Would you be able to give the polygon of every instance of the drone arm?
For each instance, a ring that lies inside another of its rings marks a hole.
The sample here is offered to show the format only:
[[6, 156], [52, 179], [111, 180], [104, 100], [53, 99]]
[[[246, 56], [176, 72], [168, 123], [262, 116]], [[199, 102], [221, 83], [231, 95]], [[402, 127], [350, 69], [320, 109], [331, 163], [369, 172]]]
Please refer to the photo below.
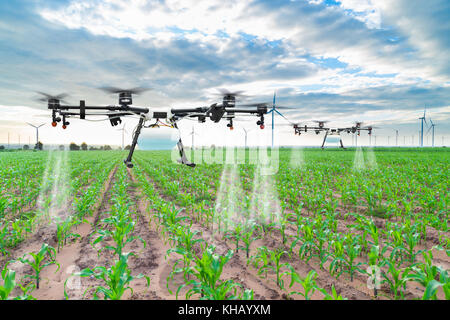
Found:
[[198, 107], [200, 108], [196, 108], [178, 109], [171, 109], [171, 113], [174, 115], [178, 115], [183, 114], [181, 115], [192, 113], [203, 113], [207, 111], [209, 109], [205, 107]]
[[62, 110], [78, 110], [82, 111], [91, 110], [95, 110], [116, 111], [120, 111], [127, 112], [125, 111], [136, 113], [149, 113], [149, 108], [136, 107], [108, 106], [85, 106], [83, 102], [80, 106], [58, 105], [54, 107], [49, 107], [49, 109]]
[[245, 109], [229, 108], [225, 108], [225, 112], [241, 113], [246, 114], [257, 114], [255, 113], [262, 114], [266, 114], [267, 112], [267, 108], [265, 107], [259, 107], [256, 109]]

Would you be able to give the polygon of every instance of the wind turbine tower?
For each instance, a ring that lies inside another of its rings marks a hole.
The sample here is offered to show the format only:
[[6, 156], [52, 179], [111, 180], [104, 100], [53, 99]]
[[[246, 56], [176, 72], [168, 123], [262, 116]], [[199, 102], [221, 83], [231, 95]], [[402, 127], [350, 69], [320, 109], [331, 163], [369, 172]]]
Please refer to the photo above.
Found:
[[420, 137], [420, 147], [423, 147], [423, 140], [424, 127], [423, 123], [424, 125], [424, 121], [427, 126], [428, 126], [427, 122], [426, 121], [426, 115], [425, 117], [426, 111], [426, 107], [424, 110], [423, 116], [418, 119], [421, 120], [421, 124]]
[[124, 150], [124, 134], [127, 133], [128, 133], [126, 129], [125, 130], [125, 125], [126, 125], [125, 123], [121, 129], [118, 129], [118, 131], [122, 131], [122, 150]]
[[45, 126], [45, 123], [38, 126], [32, 125], [34, 124], [26, 123], [29, 125], [35, 128], [36, 130], [36, 147], [38, 146], [39, 140], [39, 128], [43, 126], [44, 124]]
[[432, 121], [430, 117], [430, 121], [431, 125], [427, 133], [427, 135], [430, 130], [432, 131], [432, 147], [434, 147], [434, 143], [435, 131], [435, 125]]

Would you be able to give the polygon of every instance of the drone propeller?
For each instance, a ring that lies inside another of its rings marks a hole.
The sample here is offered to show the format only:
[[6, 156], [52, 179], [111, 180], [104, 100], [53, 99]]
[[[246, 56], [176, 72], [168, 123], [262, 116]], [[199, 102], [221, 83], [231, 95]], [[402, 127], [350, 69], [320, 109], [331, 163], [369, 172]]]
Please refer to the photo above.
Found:
[[295, 122], [297, 123], [283, 123], [277, 124], [277, 126], [281, 126], [296, 127], [300, 127], [301, 125], [301, 123], [299, 122]]
[[377, 129], [381, 127], [370, 125], [365, 125], [364, 127], [360, 127], [360, 129]]
[[52, 95], [42, 92], [37, 91], [36, 93], [40, 94], [42, 97], [34, 99], [39, 102], [47, 102], [50, 100], [57, 100], [63, 103], [67, 103], [67, 102], [63, 100], [65, 98], [69, 96], [67, 93], [63, 93], [56, 95]]
[[115, 94], [120, 93], [124, 93], [139, 94], [147, 91], [152, 90], [152, 88], [142, 87], [137, 87], [128, 89], [124, 89], [115, 87], [100, 87], [99, 89], [108, 93]]
[[323, 124], [330, 122], [327, 120], [324, 121], [320, 120], [312, 120], [313, 122], [320, 123], [325, 123]]
[[215, 95], [226, 96], [226, 95], [230, 96], [239, 97], [245, 97], [248, 95], [243, 95], [244, 91], [240, 90], [241, 91], [235, 91], [233, 92], [228, 90], [224, 88], [217, 88], [219, 89], [215, 89], [220, 92], [215, 94]]

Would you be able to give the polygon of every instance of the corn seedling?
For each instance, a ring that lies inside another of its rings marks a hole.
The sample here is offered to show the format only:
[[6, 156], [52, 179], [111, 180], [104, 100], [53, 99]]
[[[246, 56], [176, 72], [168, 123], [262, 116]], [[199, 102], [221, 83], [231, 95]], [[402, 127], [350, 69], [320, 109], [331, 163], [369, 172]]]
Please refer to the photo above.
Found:
[[[50, 265], [57, 264], [57, 269], [55, 273], [59, 270], [60, 266], [56, 261], [56, 249], [44, 243], [38, 253], [30, 252], [17, 260], [21, 262], [30, 266], [34, 272], [34, 275], [25, 275], [26, 278], [30, 278], [35, 279], [36, 283], [36, 288], [39, 289], [40, 278], [40, 274], [42, 270], [46, 267]], [[25, 258], [28, 254], [33, 259]]]
[[[96, 300], [100, 299], [102, 294], [104, 300], [120, 300], [124, 293], [128, 290], [133, 294], [133, 289], [129, 286], [132, 281], [141, 278], [145, 278], [147, 286], [148, 288], [150, 284], [150, 278], [142, 274], [135, 276], [131, 276], [131, 271], [128, 266], [128, 257], [133, 253], [131, 253], [121, 255], [114, 265], [108, 268], [102, 266], [96, 267], [93, 269], [87, 268], [79, 272], [72, 275], [72, 276], [87, 277], [91, 277], [103, 281], [104, 286], [97, 286], [93, 294], [94, 299]], [[68, 299], [68, 295], [66, 291], [66, 286], [69, 278], [65, 281], [64, 288], [64, 294], [66, 299]], [[89, 287], [84, 294], [85, 295]]]

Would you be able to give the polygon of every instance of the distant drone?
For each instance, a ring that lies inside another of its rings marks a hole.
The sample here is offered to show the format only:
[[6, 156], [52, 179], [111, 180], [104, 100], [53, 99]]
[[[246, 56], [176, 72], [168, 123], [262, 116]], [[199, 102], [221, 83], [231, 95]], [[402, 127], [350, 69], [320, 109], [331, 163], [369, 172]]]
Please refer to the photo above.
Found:
[[[60, 103], [66, 103], [63, 99], [67, 97], [67, 93], [54, 96], [41, 92], [37, 92], [43, 96], [37, 100], [48, 103], [48, 109], [52, 110], [52, 126], [56, 127], [58, 123], [62, 121], [62, 128], [65, 130], [70, 123], [66, 119], [73, 117], [79, 117], [79, 119], [85, 119], [92, 116], [107, 116], [112, 126], [116, 126], [122, 122], [121, 118], [126, 117], [139, 116], [139, 122], [134, 132], [131, 147], [128, 156], [124, 161], [127, 167], [132, 168], [133, 166], [131, 160], [142, 128], [158, 128], [160, 125], [178, 129], [177, 122], [185, 118], [197, 118], [199, 123], [204, 123], [208, 117], [213, 123], [217, 123], [224, 118], [228, 121], [227, 127], [231, 130], [233, 129], [233, 120], [237, 114], [246, 115], [254, 115], [260, 118], [256, 123], [261, 129], [264, 129], [264, 116], [268, 110], [268, 105], [265, 103], [243, 104], [236, 108], [236, 97], [242, 96], [242, 91], [237, 92], [233, 92], [223, 89], [219, 89], [220, 94], [223, 98], [221, 103], [215, 103], [209, 106], [186, 109], [172, 109], [168, 112], [152, 111], [149, 108], [134, 106], [132, 102], [132, 95], [141, 93], [151, 89], [145, 88], [122, 89], [113, 87], [104, 87], [100, 89], [106, 92], [119, 95], [119, 105], [97, 106], [87, 106], [84, 100], [80, 100], [80, 104], [76, 106], [66, 105]], [[180, 138], [177, 144], [180, 155], [179, 162], [191, 167], [195, 167], [194, 163], [189, 162], [185, 154], [181, 138]], [[145, 123], [153, 119], [156, 122], [146, 125]], [[168, 123], [160, 121], [165, 119]]]
[[[371, 135], [372, 131], [375, 127], [371, 126], [362, 126], [363, 122], [355, 122], [355, 125], [351, 127], [333, 128], [325, 127], [325, 125], [328, 121], [315, 120], [318, 126], [306, 126], [308, 125], [301, 126], [300, 123], [296, 123], [290, 124], [293, 126], [295, 134], [301, 135], [301, 132], [307, 132], [308, 130], [313, 131], [317, 134], [325, 130], [325, 135], [321, 147], [323, 150], [328, 135], [335, 135], [340, 137], [341, 132], [351, 133], [355, 133], [359, 136], [362, 130], [368, 131], [368, 134]], [[340, 139], [340, 147], [345, 149], [342, 139]]]

